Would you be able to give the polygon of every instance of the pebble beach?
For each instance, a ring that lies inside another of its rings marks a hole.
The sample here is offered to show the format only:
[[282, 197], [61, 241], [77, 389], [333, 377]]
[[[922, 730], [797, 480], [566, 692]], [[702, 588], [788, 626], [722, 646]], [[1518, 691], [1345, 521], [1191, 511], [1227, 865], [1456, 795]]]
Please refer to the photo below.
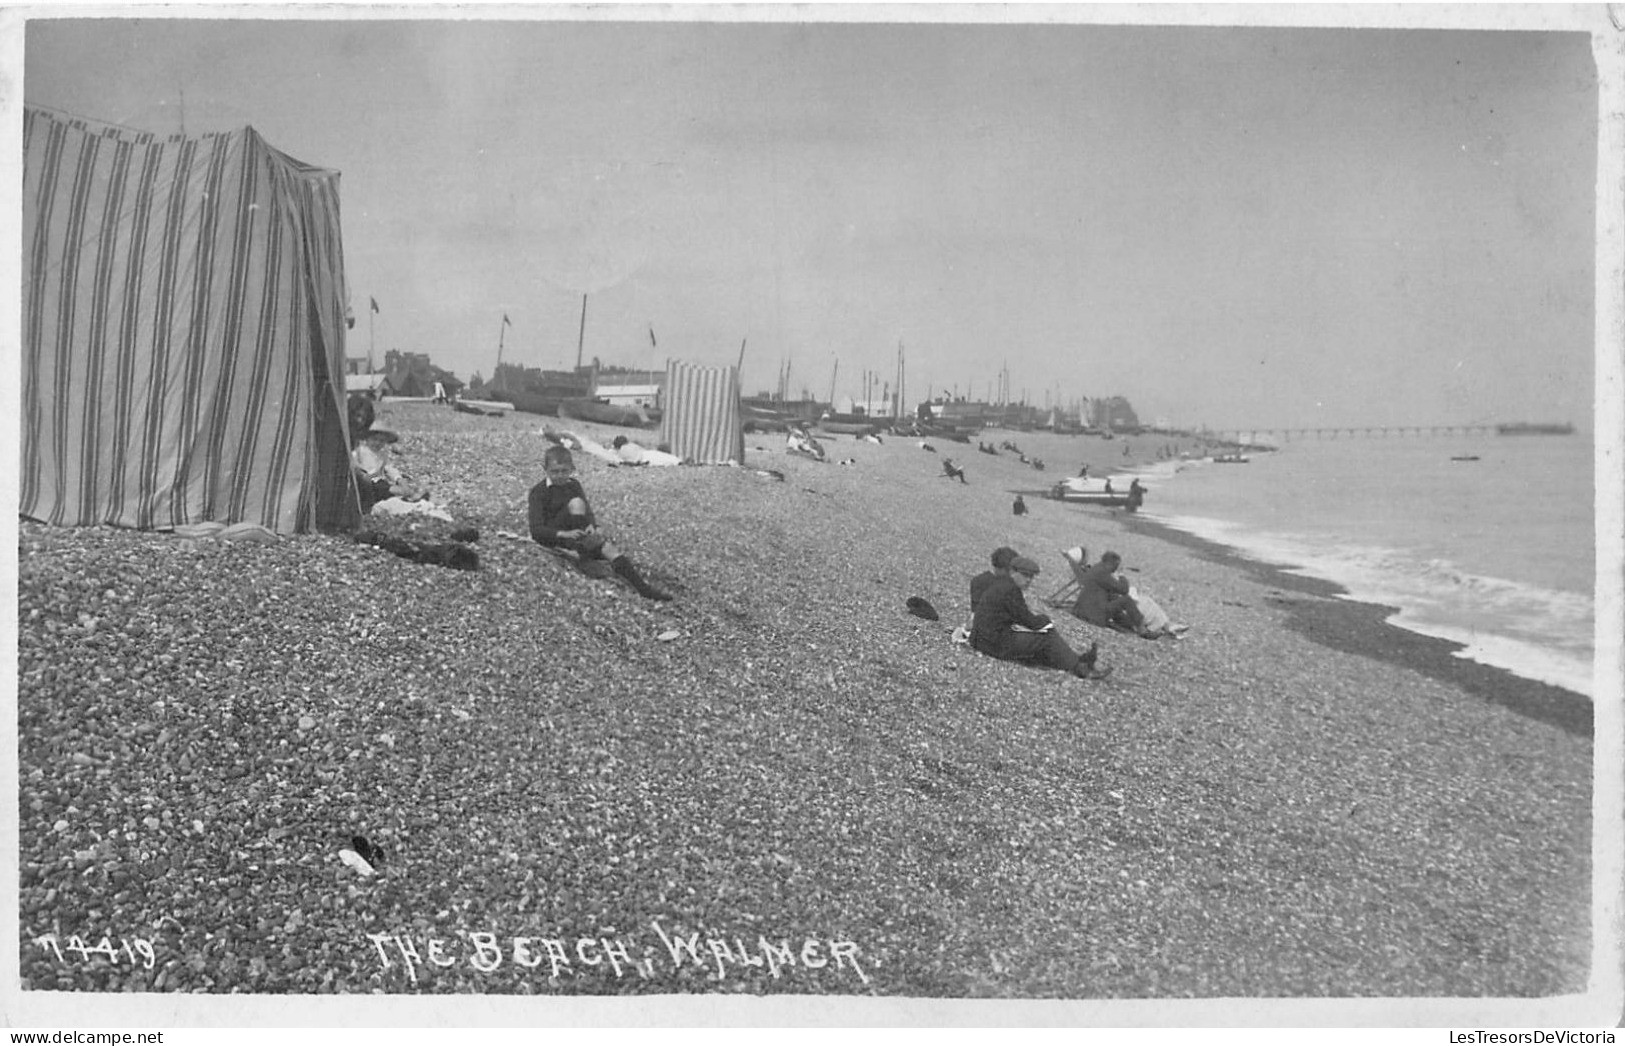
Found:
[[[831, 438], [825, 464], [786, 454], [782, 434], [747, 433], [745, 467], [614, 468], [578, 452], [577, 468], [601, 525], [674, 602], [650, 603], [618, 583], [587, 578], [528, 540], [525, 493], [541, 476], [544, 424], [609, 441], [621, 430], [534, 415], [472, 416], [418, 402], [385, 402], [376, 424], [400, 434], [391, 459], [479, 537], [477, 571], [421, 565], [344, 537], [298, 536], [261, 544], [20, 523], [18, 676], [20, 973], [25, 989], [99, 992], [617, 994], [717, 993], [1021, 999], [1544, 997], [1585, 991], [1591, 965], [1592, 735], [1586, 700], [1449, 656], [1450, 645], [1382, 625], [1383, 612], [1118, 512], [1046, 501], [1040, 491], [1089, 462], [1092, 476], [1153, 457], [1172, 440], [989, 432], [1050, 463], [1043, 472], [945, 440]], [[969, 617], [967, 582], [1007, 543], [1043, 567], [1028, 595], [1034, 606], [1067, 581], [1062, 549], [1118, 550], [1135, 581], [1190, 630], [1185, 639], [1152, 642], [1056, 616], [1076, 650], [1096, 641], [1113, 677], [1094, 682], [981, 657], [949, 639]], [[371, 876], [338, 858], [359, 835], [383, 851]], [[907, 613], [915, 595], [938, 609], [938, 622]], [[966, 469], [967, 485], [943, 477], [944, 454]]]

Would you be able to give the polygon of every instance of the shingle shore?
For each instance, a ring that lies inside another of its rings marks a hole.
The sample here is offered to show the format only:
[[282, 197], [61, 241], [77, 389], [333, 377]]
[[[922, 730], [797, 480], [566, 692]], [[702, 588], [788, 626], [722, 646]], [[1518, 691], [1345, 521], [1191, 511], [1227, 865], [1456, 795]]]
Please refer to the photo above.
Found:
[[[384, 405], [378, 423], [401, 433], [394, 459], [480, 533], [480, 571], [444, 571], [331, 537], [231, 546], [127, 532], [20, 529], [19, 687], [21, 974], [29, 988], [297, 992], [651, 993], [708, 991], [1089, 998], [1181, 996], [1534, 996], [1583, 990], [1590, 956], [1590, 741], [1436, 677], [1319, 644], [1286, 625], [1314, 593], [1292, 592], [1097, 511], [1027, 497], [1031, 515], [1011, 516], [1012, 491], [1038, 491], [1092, 458], [1092, 473], [1120, 462], [1120, 442], [1001, 433], [1051, 464], [1043, 474], [953, 443], [831, 441], [832, 465], [785, 455], [781, 436], [747, 434], [747, 468], [614, 469], [577, 455], [598, 518], [678, 601], [660, 605], [570, 571], [525, 538], [525, 493], [540, 475], [543, 423], [609, 438], [615, 430], [525, 415], [483, 419], [404, 402]], [[981, 658], [948, 642], [967, 612], [966, 583], [1001, 543], [1039, 560], [1038, 596], [1062, 584], [1061, 548], [1117, 549], [1191, 637], [1156, 644], [1060, 619], [1076, 646], [1097, 640], [1116, 677], [1098, 684]], [[48, 934], [152, 942], [154, 967], [36, 944]], [[335, 855], [358, 832], [386, 849], [382, 875], [363, 880]], [[823, 962], [758, 965], [764, 940]], [[968, 487], [940, 477], [944, 452], [968, 469]], [[943, 612], [934, 624], [905, 612], [912, 594]], [[485, 933], [502, 943], [501, 964], [480, 963]], [[831, 959], [830, 941], [855, 945], [859, 965]], [[697, 961], [665, 938], [694, 933]], [[1137, 437], [1136, 458], [1165, 441]]]

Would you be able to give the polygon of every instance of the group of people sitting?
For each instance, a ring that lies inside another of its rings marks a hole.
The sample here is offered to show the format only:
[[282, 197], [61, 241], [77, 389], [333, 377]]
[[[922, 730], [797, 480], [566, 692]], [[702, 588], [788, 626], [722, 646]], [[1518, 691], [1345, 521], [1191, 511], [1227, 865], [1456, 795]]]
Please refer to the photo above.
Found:
[[1073, 615], [1088, 623], [1132, 633], [1148, 639], [1179, 638], [1189, 627], [1173, 623], [1168, 614], [1148, 596], [1138, 591], [1121, 572], [1122, 558], [1116, 551], [1105, 551], [1097, 563], [1088, 565], [1086, 551], [1080, 547], [1069, 550], [1064, 554], [1073, 566], [1079, 592], [1071, 609]]
[[1046, 615], [1033, 612], [1025, 601], [1025, 593], [1041, 570], [1037, 563], [1006, 546], [992, 553], [992, 569], [973, 578], [970, 584], [972, 623], [969, 630], [969, 643], [975, 650], [998, 659], [1042, 665], [1060, 669], [1083, 679], [1104, 679], [1110, 675], [1110, 669], [1097, 667], [1098, 647], [1095, 643], [1082, 653], [1076, 653], [1054, 627], [1053, 621]]
[[[992, 552], [991, 568], [970, 581], [972, 624], [960, 635], [976, 651], [1003, 660], [1041, 665], [1060, 669], [1080, 678], [1096, 680], [1110, 676], [1111, 669], [1098, 667], [1098, 643], [1078, 654], [1057, 631], [1050, 616], [1032, 611], [1024, 595], [1040, 572], [1039, 564], [1006, 546]], [[1072, 614], [1085, 622], [1154, 639], [1166, 636], [1178, 638], [1189, 626], [1176, 625], [1152, 599], [1138, 593], [1119, 572], [1122, 557], [1114, 551], [1104, 552], [1099, 562], [1088, 566], [1086, 550], [1077, 547], [1064, 554], [1072, 565], [1079, 592], [1070, 609]]]

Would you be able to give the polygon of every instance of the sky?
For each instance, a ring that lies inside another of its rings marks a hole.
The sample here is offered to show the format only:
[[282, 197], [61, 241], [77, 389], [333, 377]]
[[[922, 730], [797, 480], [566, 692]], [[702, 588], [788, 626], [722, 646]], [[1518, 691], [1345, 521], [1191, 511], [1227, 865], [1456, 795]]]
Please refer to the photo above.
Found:
[[786, 365], [792, 394], [847, 397], [895, 380], [901, 348], [908, 403], [938, 393], [988, 397], [1007, 368], [1010, 397], [1041, 405], [1121, 394], [1145, 422], [1214, 429], [1592, 420], [1598, 77], [1586, 31], [828, 21], [715, 22], [715, 9], [678, 8], [676, 21], [463, 19], [418, 7], [416, 20], [379, 21], [352, 7], [336, 18], [35, 18], [25, 27], [25, 101], [145, 130], [196, 133], [252, 125], [283, 153], [340, 172], [345, 263], [355, 317], [348, 354], [420, 351], [466, 380], [504, 361], [557, 368], [583, 359], [658, 370], [669, 357], [716, 365], [742, 359], [746, 393], [775, 389]]

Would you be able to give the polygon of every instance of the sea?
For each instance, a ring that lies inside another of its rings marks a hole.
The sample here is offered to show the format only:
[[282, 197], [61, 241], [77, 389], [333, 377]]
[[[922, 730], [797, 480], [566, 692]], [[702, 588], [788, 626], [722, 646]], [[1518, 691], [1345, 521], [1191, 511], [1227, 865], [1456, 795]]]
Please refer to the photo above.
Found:
[[1286, 440], [1273, 451], [1249, 452], [1247, 463], [1219, 463], [1209, 460], [1161, 460], [1136, 472], [1149, 491], [1140, 515], [1164, 525], [1233, 548], [1245, 557], [1335, 583], [1353, 600], [1395, 607], [1391, 625], [1462, 644], [1457, 655], [1588, 696], [1593, 696], [1595, 550], [1593, 444], [1588, 434], [1568, 435], [1390, 435]]

